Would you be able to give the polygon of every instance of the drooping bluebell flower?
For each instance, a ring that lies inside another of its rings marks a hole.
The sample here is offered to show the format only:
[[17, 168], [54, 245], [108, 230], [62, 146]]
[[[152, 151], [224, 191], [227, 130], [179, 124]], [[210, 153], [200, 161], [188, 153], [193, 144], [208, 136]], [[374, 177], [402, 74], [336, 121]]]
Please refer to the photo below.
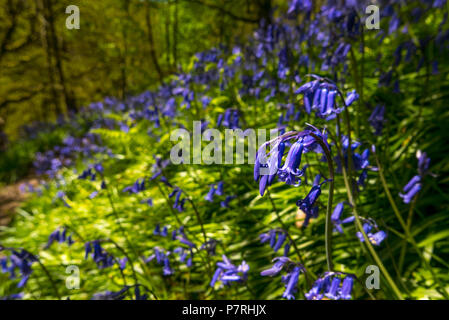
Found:
[[[372, 221], [366, 221], [363, 225], [363, 229], [369, 240], [373, 245], [379, 246], [381, 243], [387, 236], [386, 232], [378, 229], [378, 226]], [[356, 235], [362, 243], [363, 242], [365, 241], [362, 232], [358, 231]], [[374, 232], [374, 233], [370, 231], [374, 228], [379, 231]]]
[[285, 143], [281, 142], [272, 147], [272, 150], [268, 153], [269, 157], [267, 160], [265, 152], [265, 144], [260, 147], [256, 155], [256, 158], [254, 166], [254, 177], [256, 181], [260, 178], [259, 185], [259, 191], [262, 197], [265, 192], [267, 186], [271, 185], [271, 184], [275, 177], [282, 160], [283, 153], [285, 148]]
[[295, 294], [297, 290], [296, 286], [298, 281], [298, 279], [300, 274], [303, 269], [299, 266], [295, 266], [291, 272], [286, 275], [282, 277], [282, 280], [285, 284], [286, 288], [282, 296], [283, 297], [289, 300], [295, 299], [294, 293]]
[[325, 297], [332, 300], [339, 300], [341, 299], [348, 300], [352, 299], [351, 294], [355, 277], [354, 275], [340, 272], [326, 272], [323, 276], [318, 278], [314, 283], [310, 291], [305, 294], [306, 299], [311, 300], [320, 300]]
[[99, 269], [103, 269], [114, 265], [116, 261], [114, 257], [114, 256], [109, 253], [103, 248], [102, 248], [99, 240], [94, 240], [85, 243], [85, 259], [89, 258], [88, 257], [88, 254], [91, 253], [91, 256], [94, 261]]
[[272, 260], [275, 261], [275, 262], [271, 268], [263, 270], [260, 274], [263, 276], [274, 276], [280, 273], [286, 264], [291, 262], [291, 260], [289, 258], [285, 257], [277, 257]]
[[217, 262], [217, 268], [211, 280], [210, 285], [211, 287], [215, 287], [216, 282], [221, 281], [225, 285], [229, 285], [234, 282], [240, 283], [246, 281], [249, 268], [249, 266], [244, 260], [238, 267], [231, 263], [231, 261], [224, 255], [222, 255], [223, 262]]
[[421, 189], [422, 186], [420, 182], [421, 182], [421, 176], [417, 175], [416, 175], [404, 186], [403, 190], [404, 194], [400, 193], [399, 196], [403, 199], [404, 203], [408, 204]]
[[301, 181], [299, 178], [303, 175], [303, 170], [298, 170], [301, 162], [301, 158], [304, 147], [302, 139], [295, 142], [290, 148], [283, 166], [278, 170], [278, 175], [280, 180], [285, 182], [287, 184], [295, 186], [299, 186]]
[[141, 203], [145, 203], [149, 206], [152, 207], [153, 205], [153, 200], [152, 198], [149, 198], [141, 200], [140, 204]]
[[154, 235], [160, 235], [160, 224], [157, 224], [153, 232]]
[[334, 277], [331, 281], [331, 283], [329, 287], [329, 289], [325, 294], [326, 297], [332, 300], [337, 300], [338, 298], [338, 291], [340, 284], [341, 281], [339, 277]]
[[[24, 249], [18, 250], [10, 248], [11, 254], [8, 256], [0, 259], [1, 271], [3, 273], [10, 273], [10, 279], [16, 279], [17, 275], [15, 270], [18, 269], [20, 273], [20, 280], [17, 284], [17, 288], [23, 288], [26, 284], [33, 271], [32, 268], [32, 264], [38, 261], [38, 258], [29, 252]], [[3, 247], [0, 247], [0, 251], [4, 249]]]
[[426, 152], [422, 152], [421, 150], [418, 150], [416, 156], [418, 160], [418, 172], [421, 177], [425, 176], [428, 172], [428, 171], [430, 164], [431, 159], [428, 157]]
[[304, 229], [306, 227], [307, 227], [311, 218], [316, 218], [318, 215], [318, 206], [315, 205], [316, 202], [321, 193], [321, 185], [329, 181], [327, 180], [326, 180], [321, 183], [317, 185], [313, 186], [307, 195], [304, 199], [299, 199], [296, 204], [299, 208], [306, 216], [304, 221], [302, 225]]
[[92, 192], [88, 197], [90, 199], [94, 199], [99, 193], [100, 192], [96, 190]]
[[169, 194], [169, 198], [171, 198], [175, 196], [175, 201], [173, 205], [173, 208], [178, 210], [180, 212], [184, 211], [184, 207], [186, 200], [186, 198], [181, 199], [180, 197], [181, 197], [183, 191], [178, 187], [175, 187], [171, 193]]
[[7, 296], [1, 297], [0, 296], [0, 300], [18, 300], [23, 299], [24, 295], [24, 294], [22, 291], [21, 293], [13, 294]]
[[210, 201], [208, 202], [213, 202], [213, 197], [216, 192], [216, 188], [215, 184], [212, 184], [210, 187], [208, 194], [205, 196], [205, 200]]
[[116, 292], [111, 291], [107, 291], [98, 293], [96, 293], [92, 296], [92, 300], [121, 300], [125, 299], [127, 291], [128, 291], [130, 287], [128, 286], [126, 286], [120, 290]]
[[214, 256], [216, 253], [216, 247], [218, 243], [218, 241], [214, 239], [209, 239], [208, 241], [204, 243], [200, 246], [200, 250], [206, 250], [209, 255]]
[[[358, 171], [368, 169], [372, 171], [376, 171], [378, 169], [372, 166], [371, 166], [369, 161], [370, 151], [367, 147], [360, 155], [356, 150], [362, 144], [357, 141], [351, 141], [350, 154], [351, 152], [353, 170]], [[349, 163], [349, 140], [347, 136], [342, 136], [341, 140], [341, 144], [343, 156], [343, 162], [346, 169], [348, 169]], [[342, 162], [339, 156], [335, 156], [334, 160], [337, 166], [336, 171], [338, 173], [342, 173]]]
[[121, 259], [118, 259], [119, 268], [123, 271], [126, 267], [126, 262], [127, 264], [128, 259], [129, 258], [125, 257]]
[[[295, 94], [303, 94], [304, 108], [309, 115], [313, 109], [316, 111], [316, 116], [328, 120], [335, 119], [336, 115], [342, 112], [343, 108], [339, 108], [336, 99], [338, 95], [338, 89], [334, 83], [330, 83], [326, 80], [315, 75], [310, 75], [316, 79], [314, 80], [303, 84], [300, 88], [295, 91]], [[355, 91], [351, 91], [348, 95], [348, 103], [354, 101], [358, 96]]]
[[286, 255], [285, 253], [288, 253], [290, 244], [286, 242], [287, 236], [287, 234], [285, 230], [279, 229], [272, 229], [267, 232], [268, 233], [263, 233], [259, 235], [259, 236], [261, 243], [265, 243], [268, 242], [270, 243], [270, 247], [276, 252], [285, 244], [284, 248], [284, 255]]
[[418, 150], [416, 154], [418, 161], [418, 175], [416, 175], [405, 185], [403, 189], [403, 193], [398, 194], [403, 200], [407, 204], [411, 202], [412, 200], [421, 189], [422, 187], [422, 181], [423, 177], [430, 173], [428, 171], [429, 169], [430, 159], [425, 152], [420, 151], [422, 150]]
[[344, 300], [349, 300], [352, 298], [351, 293], [353, 288], [354, 278], [353, 276], [346, 276], [343, 281], [341, 290], [340, 294], [340, 298]]
[[67, 242], [67, 243], [70, 247], [74, 242], [71, 235], [67, 236], [69, 237], [66, 236], [67, 230], [67, 228], [63, 228], [62, 232], [60, 228], [58, 228], [50, 234], [48, 241], [45, 247], [45, 249], [48, 249], [55, 241], [59, 243], [62, 243]]
[[68, 204], [67, 200], [67, 197], [65, 193], [61, 190], [57, 192], [56, 197], [58, 199], [62, 200], [62, 201], [67, 208], [71, 208], [72, 207]]
[[353, 102], [359, 99], [359, 95], [355, 90], [351, 90], [353, 91], [348, 92], [345, 101], [346, 106], [350, 106]]
[[174, 274], [174, 270], [170, 267], [170, 262], [168, 256], [168, 255], [164, 258], [163, 275], [165, 275], [166, 276]]
[[296, 287], [300, 273], [304, 270], [303, 266], [298, 264], [294, 262], [290, 259], [284, 256], [285, 257], [277, 257], [273, 259], [274, 264], [271, 268], [263, 270], [261, 273], [262, 276], [273, 276], [278, 275], [284, 268], [288, 273], [282, 277], [282, 281], [285, 285], [286, 288], [282, 296], [288, 299], [295, 299], [294, 295], [297, 289]]
[[123, 192], [127, 192], [130, 194], [136, 194], [140, 192], [145, 190], [145, 178], [141, 178], [143, 179], [137, 179], [135, 183], [131, 186], [125, 187], [123, 190]]
[[224, 183], [223, 181], [219, 181], [217, 185], [217, 188], [215, 194], [220, 196], [224, 195], [224, 193], [223, 189]]
[[234, 195], [229, 195], [227, 196], [226, 196], [225, 200], [224, 200], [220, 202], [220, 206], [224, 208], [229, 208], [229, 205], [230, 201], [231, 201], [237, 197]]
[[344, 206], [344, 202], [341, 202], [336, 205], [334, 210], [331, 216], [331, 220], [334, 225], [335, 229], [333, 230], [336, 230], [341, 233], [343, 233], [342, 225], [348, 223], [353, 222], [355, 218], [354, 216], [351, 216], [342, 220], [341, 217], [343, 212]]
[[197, 246], [189, 240], [187, 238], [184, 233], [182, 236], [177, 236], [176, 239], [180, 241], [182, 243], [186, 245], [191, 248], [195, 248]]

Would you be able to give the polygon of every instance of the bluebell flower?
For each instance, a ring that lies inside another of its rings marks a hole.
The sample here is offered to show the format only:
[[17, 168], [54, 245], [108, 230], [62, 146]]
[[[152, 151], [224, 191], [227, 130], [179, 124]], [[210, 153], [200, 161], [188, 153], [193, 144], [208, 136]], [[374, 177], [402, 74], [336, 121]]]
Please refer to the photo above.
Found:
[[230, 201], [231, 201], [237, 197], [233, 195], [229, 195], [227, 196], [226, 196], [225, 200], [224, 200], [220, 202], [220, 206], [224, 208], [229, 208], [229, 205]]
[[125, 187], [123, 190], [123, 192], [127, 192], [130, 194], [136, 194], [140, 192], [145, 190], [145, 179], [143, 178], [141, 179], [137, 179], [135, 183], [131, 186]]
[[103, 269], [114, 265], [116, 261], [113, 255], [109, 254], [106, 250], [102, 248], [99, 240], [94, 240], [86, 243], [85, 244], [85, 259], [87, 259], [89, 253], [92, 252], [91, 256], [94, 261], [99, 269]]
[[283, 281], [286, 285], [286, 288], [282, 296], [283, 297], [289, 300], [295, 299], [294, 295], [297, 290], [296, 286], [298, 281], [299, 276], [302, 270], [303, 269], [299, 266], [295, 266], [292, 271], [285, 276], [284, 275]]
[[428, 171], [430, 164], [431, 159], [428, 157], [426, 152], [422, 152], [421, 150], [418, 150], [416, 155], [418, 160], [418, 172], [421, 177], [425, 176], [428, 172]]
[[177, 236], [176, 239], [178, 240], [182, 243], [186, 245], [191, 248], [197, 247], [196, 246], [196, 245], [187, 239], [185, 235], [181, 236]]
[[329, 289], [325, 294], [325, 296], [332, 300], [337, 300], [338, 298], [338, 291], [340, 284], [341, 281], [339, 277], [334, 277], [331, 282]]
[[[20, 272], [20, 279], [16, 286], [20, 288], [24, 287], [32, 273], [32, 264], [38, 261], [38, 258], [29, 252], [24, 249], [17, 250], [10, 248], [11, 254], [7, 257], [3, 257], [0, 261], [1, 268], [1, 272], [5, 273], [9, 273], [11, 279], [15, 279], [17, 277], [16, 272], [17, 268]], [[5, 249], [2, 246], [1, 249]]]
[[205, 196], [205, 200], [210, 201], [208, 202], [213, 202], [213, 197], [216, 192], [216, 188], [215, 184], [212, 184], [210, 187], [208, 194]]
[[111, 291], [107, 291], [98, 293], [95, 293], [92, 298], [92, 300], [123, 300], [126, 296], [126, 294], [130, 287], [128, 286], [126, 286], [120, 290], [116, 292]]
[[164, 226], [164, 227], [160, 234], [161, 236], [166, 237], [168, 234], [168, 230], [167, 226]]
[[340, 298], [345, 300], [349, 300], [352, 298], [351, 293], [353, 288], [354, 278], [355, 277], [348, 275], [350, 276], [346, 276], [343, 281], [340, 296]]
[[171, 193], [169, 194], [169, 198], [171, 198], [175, 196], [175, 201], [173, 205], [173, 208], [178, 210], [180, 212], [184, 211], [184, 207], [186, 199], [187, 198], [182, 199], [180, 198], [182, 194], [183, 191], [178, 187], [175, 187]]
[[[368, 221], [364, 223], [363, 228], [363, 229], [367, 236], [370, 242], [374, 245], [379, 246], [381, 243], [387, 236], [386, 232], [379, 230], [374, 233], [370, 231], [374, 228], [378, 229], [377, 225], [374, 222]], [[365, 240], [362, 233], [359, 230], [356, 234], [360, 241], [364, 243]]]
[[353, 222], [355, 218], [354, 216], [351, 216], [347, 218], [342, 220], [341, 217], [343, 212], [344, 206], [344, 202], [339, 202], [336, 206], [331, 216], [331, 220], [334, 225], [335, 229], [336, 230], [341, 233], [343, 233], [342, 225], [348, 223]]
[[302, 139], [293, 143], [288, 153], [284, 164], [278, 171], [278, 175], [280, 180], [285, 182], [287, 184], [295, 186], [299, 186], [300, 182], [299, 176], [300, 178], [303, 174], [303, 171], [298, 169], [300, 165], [302, 153], [304, 149]]
[[233, 264], [231, 262], [225, 255], [222, 255], [223, 262], [217, 262], [217, 268], [212, 278], [210, 283], [211, 287], [214, 287], [217, 281], [221, 281], [225, 285], [229, 285], [234, 282], [242, 282], [247, 280], [247, 274], [249, 270], [249, 265], [244, 261], [237, 267]]
[[216, 253], [216, 247], [218, 243], [218, 241], [214, 239], [209, 239], [208, 241], [204, 243], [200, 246], [200, 250], [206, 250], [209, 255], [214, 256]]
[[267, 186], [271, 185], [278, 170], [280, 166], [285, 147], [285, 143], [281, 142], [272, 147], [272, 148], [268, 155], [270, 156], [267, 160], [265, 150], [265, 144], [260, 147], [256, 155], [256, 158], [254, 166], [254, 177], [256, 181], [259, 180], [259, 191], [262, 197], [263, 196]]
[[73, 244], [74, 242], [71, 235], [67, 237], [66, 235], [67, 233], [67, 228], [63, 228], [62, 232], [60, 228], [57, 228], [56, 230], [51, 233], [46, 244], [45, 249], [48, 249], [55, 241], [59, 243], [62, 243], [67, 242], [67, 243], [69, 246]]
[[67, 208], [71, 208], [72, 207], [68, 204], [67, 199], [67, 198], [66, 194], [62, 191], [58, 191], [56, 195], [56, 198], [62, 200], [62, 201]]
[[223, 181], [219, 181], [217, 185], [217, 188], [215, 194], [220, 196], [224, 195], [223, 187], [224, 185]]
[[321, 188], [322, 184], [326, 183], [328, 181], [326, 180], [321, 183], [317, 185], [313, 186], [305, 198], [303, 199], [298, 200], [296, 204], [299, 208], [299, 209], [303, 211], [306, 216], [306, 217], [303, 224], [304, 229], [308, 224], [311, 218], [316, 218], [318, 215], [318, 206], [314, 206], [317, 200], [321, 193]]
[[274, 276], [280, 273], [286, 264], [291, 262], [291, 260], [289, 258], [285, 257], [278, 257], [273, 259], [275, 262], [271, 268], [263, 270], [260, 274], [262, 275], [260, 276]]
[[353, 102], [359, 99], [359, 95], [355, 90], [351, 90], [353, 91], [348, 92], [345, 101], [346, 106], [350, 106]]
[[160, 235], [160, 224], [157, 224], [153, 232], [154, 235]]
[[385, 106], [381, 105], [377, 105], [374, 109], [370, 116], [368, 120], [370, 124], [375, 130], [375, 135], [376, 135], [380, 136], [382, 132], [383, 127], [386, 121], [385, 118]]
[[174, 274], [174, 270], [170, 267], [170, 262], [168, 257], [167, 255], [164, 259], [163, 274], [164, 275], [166, 276]]
[[347, 300], [352, 299], [351, 294], [355, 277], [354, 275], [340, 272], [326, 272], [323, 276], [317, 279], [314, 283], [310, 291], [305, 294], [306, 299], [311, 300], [320, 300], [325, 297], [332, 300], [337, 300], [342, 299]]

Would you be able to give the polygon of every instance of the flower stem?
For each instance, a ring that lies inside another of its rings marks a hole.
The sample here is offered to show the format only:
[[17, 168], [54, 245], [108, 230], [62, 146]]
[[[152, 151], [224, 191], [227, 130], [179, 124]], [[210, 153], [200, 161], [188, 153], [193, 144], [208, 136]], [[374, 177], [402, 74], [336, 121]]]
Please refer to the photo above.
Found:
[[327, 207], [326, 213], [325, 232], [325, 245], [327, 266], [329, 271], [333, 271], [332, 250], [332, 223], [331, 219], [332, 211], [332, 206], [334, 190], [334, 167], [332, 157], [330, 151], [324, 141], [314, 133], [309, 134], [319, 143], [321, 147], [324, 151], [327, 160], [329, 173], [329, 191]]
[[[355, 221], [357, 228], [362, 234], [366, 245], [370, 253], [374, 260], [377, 264], [385, 278], [388, 283], [398, 299], [403, 300], [403, 297], [401, 293], [377, 254], [372, 245], [368, 237], [363, 228], [358, 212], [356, 203], [354, 199], [352, 191], [352, 187], [344, 164], [344, 157], [339, 143], [337, 147], [339, 154], [340, 160], [342, 164], [342, 169], [344, 180], [349, 202], [353, 210]], [[350, 136], [350, 129], [349, 120], [350, 119], [346, 118], [346, 126], [347, 124], [349, 142], [348, 151], [351, 147]], [[341, 127], [340, 126], [340, 118], [337, 114], [337, 126]], [[339, 134], [338, 141], [341, 141], [341, 132], [342, 131], [338, 130]], [[350, 158], [350, 155], [347, 156]]]

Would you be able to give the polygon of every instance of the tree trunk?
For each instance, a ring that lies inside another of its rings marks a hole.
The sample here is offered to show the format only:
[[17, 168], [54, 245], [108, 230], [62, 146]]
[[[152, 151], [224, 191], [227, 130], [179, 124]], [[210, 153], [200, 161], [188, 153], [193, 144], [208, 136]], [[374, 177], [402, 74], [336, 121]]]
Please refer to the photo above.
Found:
[[152, 60], [154, 66], [158, 75], [159, 79], [162, 80], [163, 78], [163, 74], [159, 64], [158, 59], [156, 54], [152, 28], [151, 15], [148, 1], [147, 0], [145, 4], [146, 16], [146, 21], [148, 32], [148, 39], [150, 47], [150, 53]]
[[48, 28], [49, 39], [51, 40], [49, 44], [52, 48], [54, 55], [55, 61], [55, 65], [58, 75], [64, 99], [66, 105], [67, 111], [76, 111], [77, 109], [73, 99], [68, 92], [67, 85], [62, 63], [61, 49], [60, 49], [56, 32], [54, 20], [54, 15], [52, 3], [52, 0], [44, 0], [44, 8], [47, 16], [46, 17]]

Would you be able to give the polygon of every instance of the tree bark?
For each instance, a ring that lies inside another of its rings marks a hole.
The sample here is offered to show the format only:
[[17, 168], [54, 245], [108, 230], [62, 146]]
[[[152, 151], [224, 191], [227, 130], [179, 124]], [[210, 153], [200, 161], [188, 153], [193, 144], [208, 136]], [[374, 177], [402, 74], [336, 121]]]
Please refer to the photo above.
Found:
[[163, 80], [163, 74], [161, 68], [159, 64], [158, 59], [156, 54], [152, 28], [151, 15], [148, 1], [146, 1], [145, 4], [146, 16], [146, 20], [149, 45], [150, 45], [150, 55], [152, 59], [153, 64], [155, 68], [159, 78], [159, 80]]
[[67, 111], [75, 111], [77, 110], [74, 99], [70, 95], [67, 86], [65, 74], [64, 74], [62, 58], [55, 27], [53, 7], [52, 0], [44, 0], [44, 8], [47, 16], [46, 17], [48, 27], [50, 43], [49, 43], [52, 48], [54, 55], [55, 61], [55, 65], [58, 75], [64, 99], [66, 105]]

